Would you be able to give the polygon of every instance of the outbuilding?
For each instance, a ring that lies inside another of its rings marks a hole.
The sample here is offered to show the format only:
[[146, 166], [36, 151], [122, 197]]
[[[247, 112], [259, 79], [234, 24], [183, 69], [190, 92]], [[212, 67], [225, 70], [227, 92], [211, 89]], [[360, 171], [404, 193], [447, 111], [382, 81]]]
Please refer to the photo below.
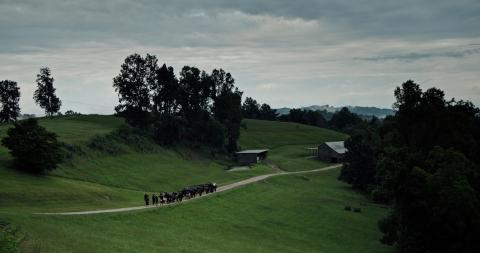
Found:
[[335, 142], [325, 142], [318, 146], [318, 156], [321, 160], [335, 163], [342, 162], [344, 157], [347, 150], [344, 145], [344, 141], [337, 141]]
[[259, 149], [257, 150], [245, 150], [237, 152], [236, 153], [237, 162], [240, 164], [245, 165], [254, 164], [266, 159], [268, 153], [268, 149]]

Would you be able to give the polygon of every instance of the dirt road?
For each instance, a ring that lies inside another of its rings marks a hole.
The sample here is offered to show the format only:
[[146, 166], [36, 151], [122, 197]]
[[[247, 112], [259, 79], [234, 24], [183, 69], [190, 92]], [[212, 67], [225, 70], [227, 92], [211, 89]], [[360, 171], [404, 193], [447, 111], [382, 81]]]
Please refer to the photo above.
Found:
[[[229, 190], [245, 185], [264, 180], [270, 177], [276, 176], [287, 175], [301, 174], [319, 172], [337, 168], [341, 166], [341, 164], [334, 165], [317, 169], [304, 171], [290, 172], [283, 171], [276, 173], [261, 175], [250, 178], [230, 184], [218, 187], [216, 193], [225, 191]], [[82, 215], [95, 214], [106, 213], [125, 212], [145, 209], [154, 208], [158, 208], [166, 206], [175, 205], [205, 197], [213, 194], [207, 194], [191, 199], [176, 203], [169, 204], [165, 205], [153, 206], [141, 206], [120, 208], [112, 209], [108, 209], [88, 211], [69, 212], [49, 213], [36, 213], [34, 214], [49, 215]]]

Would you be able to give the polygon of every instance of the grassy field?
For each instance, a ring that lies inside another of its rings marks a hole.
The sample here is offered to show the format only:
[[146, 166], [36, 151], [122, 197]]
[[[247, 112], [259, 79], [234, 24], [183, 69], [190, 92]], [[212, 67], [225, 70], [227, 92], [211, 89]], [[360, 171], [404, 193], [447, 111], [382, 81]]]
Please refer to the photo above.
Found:
[[274, 148], [286, 145], [299, 145], [310, 144], [313, 146], [320, 144], [327, 141], [343, 140], [347, 138], [347, 135], [331, 130], [296, 123], [286, 122], [278, 122], [247, 119], [243, 121], [246, 125], [246, 129], [241, 130], [240, 146], [243, 148], [253, 149], [258, 148], [265, 148], [274, 149]]
[[[345, 184], [336, 180], [339, 169], [305, 175], [281, 176], [180, 205], [137, 212], [80, 216], [45, 216], [32, 214], [38, 212], [89, 210], [141, 205], [144, 191], [175, 190], [185, 185], [212, 180], [224, 184], [275, 171], [264, 163], [249, 170], [233, 172], [227, 170], [232, 161], [221, 157], [213, 158], [201, 151], [180, 147], [166, 149], [156, 146], [152, 152], [139, 152], [131, 148], [119, 154], [107, 154], [87, 148], [88, 143], [97, 136], [107, 134], [124, 124], [122, 120], [111, 116], [77, 116], [69, 118], [41, 119], [40, 124], [57, 133], [61, 141], [79, 146], [87, 154], [77, 155], [47, 176], [37, 177], [14, 171], [8, 168], [11, 158], [4, 147], [0, 147], [0, 223], [9, 223], [27, 235], [22, 245], [23, 252], [392, 252], [391, 248], [381, 245], [378, 241], [380, 235], [375, 223], [388, 212], [385, 207], [372, 205], [362, 196], [354, 192]], [[317, 160], [305, 158], [309, 155], [305, 148], [322, 142], [345, 139], [346, 135], [332, 131], [298, 124], [250, 120], [246, 120], [247, 129], [243, 130], [240, 142], [243, 148], [271, 148], [268, 163], [284, 170], [293, 171], [315, 169], [328, 165]], [[361, 214], [342, 210], [345, 205], [362, 207]], [[0, 126], [0, 136], [4, 135], [8, 126]]]
[[276, 165], [281, 169], [287, 171], [297, 171], [315, 169], [329, 165], [330, 164], [319, 161], [315, 159], [307, 158], [310, 154], [306, 148], [311, 147], [315, 147], [324, 142], [329, 141], [339, 141], [344, 140], [349, 136], [335, 131], [296, 123], [286, 122], [278, 122], [255, 120], [246, 119], [245, 123], [247, 127], [241, 133], [240, 146], [245, 149], [267, 148], [270, 149], [268, 157], [269, 162]]
[[[391, 249], [379, 243], [380, 234], [376, 227], [376, 220], [385, 213], [385, 209], [368, 203], [362, 196], [350, 190], [348, 186], [336, 180], [338, 170], [306, 175], [276, 177], [232, 191], [214, 195], [208, 198], [166, 208], [139, 212], [68, 217], [19, 215], [9, 217], [9, 221], [22, 226], [35, 239], [25, 246], [43, 252], [337, 252], [391, 252]], [[361, 207], [363, 212], [357, 213], [342, 210], [346, 204]]]

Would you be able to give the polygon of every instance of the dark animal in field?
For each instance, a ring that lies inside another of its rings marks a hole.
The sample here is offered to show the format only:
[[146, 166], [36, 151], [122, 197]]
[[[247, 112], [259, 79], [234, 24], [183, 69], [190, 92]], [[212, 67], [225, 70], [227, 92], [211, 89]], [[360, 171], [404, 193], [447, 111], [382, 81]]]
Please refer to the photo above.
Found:
[[[161, 193], [157, 196], [155, 195], [156, 199], [156, 203], [160, 202], [162, 204], [167, 204], [175, 202], [181, 202], [185, 198], [189, 198], [187, 199], [193, 198], [197, 196], [201, 196], [205, 193], [206, 194], [216, 192], [217, 187], [216, 183], [209, 182], [209, 183], [202, 184], [196, 185], [188, 186], [177, 192], [165, 192]], [[148, 194], [146, 200], [148, 204]], [[153, 201], [153, 195], [152, 197], [152, 203]]]
[[145, 193], [144, 196], [145, 205], [148, 206], [149, 204], [149, 198], [148, 194]]

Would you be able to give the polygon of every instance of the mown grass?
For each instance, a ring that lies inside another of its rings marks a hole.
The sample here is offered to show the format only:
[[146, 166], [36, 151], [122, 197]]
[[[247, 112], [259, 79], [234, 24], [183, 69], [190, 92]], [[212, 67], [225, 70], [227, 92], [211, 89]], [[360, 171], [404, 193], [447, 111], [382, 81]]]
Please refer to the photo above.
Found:
[[[336, 180], [339, 170], [311, 174], [290, 176], [281, 176], [206, 198], [171, 207], [130, 213], [106, 214], [83, 216], [42, 216], [20, 215], [8, 217], [9, 221], [17, 223], [35, 239], [29, 244], [43, 252], [337, 252], [392, 252], [390, 248], [379, 243], [380, 234], [376, 227], [376, 220], [385, 214], [386, 210], [383, 206], [370, 205], [364, 197], [350, 190], [348, 186]], [[347, 212], [343, 210], [345, 204], [361, 207], [362, 213]]]

